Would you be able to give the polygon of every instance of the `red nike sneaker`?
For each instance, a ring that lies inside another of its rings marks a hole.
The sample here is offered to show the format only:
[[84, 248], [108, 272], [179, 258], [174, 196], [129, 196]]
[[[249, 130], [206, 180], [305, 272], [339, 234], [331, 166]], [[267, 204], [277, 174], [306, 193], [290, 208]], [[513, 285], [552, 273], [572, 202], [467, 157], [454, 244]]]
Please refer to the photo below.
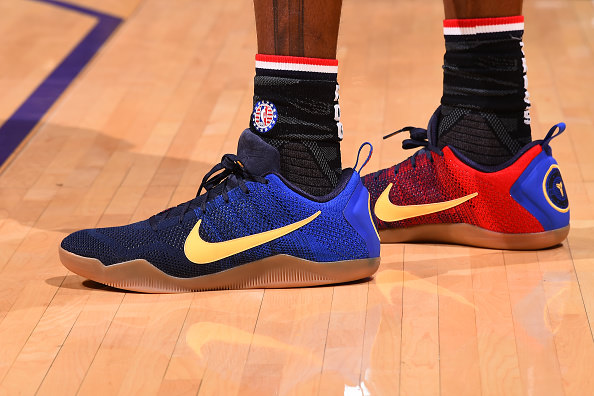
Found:
[[407, 131], [411, 137], [403, 142], [403, 149], [423, 147], [402, 163], [365, 176], [363, 182], [371, 195], [371, 206], [382, 243], [411, 242], [441, 242], [490, 248], [526, 250], [547, 248], [562, 243], [569, 231], [569, 203], [559, 167], [552, 154], [549, 142], [565, 130], [565, 123], [554, 125], [543, 140], [535, 141], [527, 145], [512, 159], [497, 167], [485, 167], [472, 162], [448, 145], [441, 150], [435, 146], [438, 120], [438, 109], [431, 119], [427, 129], [407, 127], [388, 136]]

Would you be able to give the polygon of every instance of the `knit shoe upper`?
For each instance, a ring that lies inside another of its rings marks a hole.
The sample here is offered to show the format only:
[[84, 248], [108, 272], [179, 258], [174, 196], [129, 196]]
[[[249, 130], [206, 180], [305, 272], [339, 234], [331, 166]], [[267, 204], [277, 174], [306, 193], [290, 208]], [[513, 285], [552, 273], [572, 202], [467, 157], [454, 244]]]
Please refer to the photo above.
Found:
[[[435, 145], [439, 108], [429, 122], [428, 130], [408, 127], [401, 131], [410, 131], [411, 138], [403, 142], [403, 148], [424, 147], [402, 163], [365, 176], [363, 182], [370, 192], [374, 217], [383, 242], [412, 241], [438, 241], [488, 247], [519, 249], [536, 249], [560, 243], [567, 234], [569, 222], [569, 209], [566, 192], [557, 163], [553, 158], [549, 144], [557, 127], [552, 129], [544, 140], [532, 142], [524, 147], [514, 158], [498, 167], [481, 166], [467, 159], [453, 148], [446, 146], [441, 150]], [[560, 134], [565, 128], [564, 124], [559, 124]]]
[[[379, 263], [379, 242], [368, 208], [369, 197], [356, 171], [345, 170], [338, 186], [332, 193], [320, 198], [311, 196], [290, 185], [279, 173], [279, 152], [247, 129], [240, 138], [237, 155], [225, 155], [220, 164], [205, 176], [197, 197], [176, 207], [164, 211], [146, 220], [125, 226], [82, 230], [69, 235], [62, 242], [62, 261], [70, 269], [97, 281], [135, 290], [148, 291], [177, 291], [168, 286], [163, 288], [146, 286], [155, 283], [154, 279], [143, 285], [136, 280], [132, 285], [86, 272], [87, 266], [81, 270], [73, 262], [83, 260], [86, 264], [101, 265], [96, 272], [124, 266], [128, 263], [147, 263], [164, 275], [165, 279], [174, 278], [189, 279], [181, 291], [220, 288], [279, 286], [278, 282], [270, 281], [266, 272], [282, 267], [284, 271], [304, 265], [370, 260]], [[244, 280], [247, 275], [239, 275], [241, 281], [217, 283], [210, 287], [205, 279], [191, 283], [192, 279], [223, 273], [253, 262], [268, 263], [265, 269], [254, 269], [254, 276]], [[375, 269], [361, 272], [356, 270], [346, 277], [323, 280], [306, 280], [301, 284], [293, 279], [279, 285], [294, 286], [352, 280], [371, 275]], [[280, 263], [269, 261], [273, 257], [285, 257], [285, 261]], [[133, 273], [127, 277], [138, 278], [151, 275]], [[327, 266], [319, 271], [325, 271], [331, 267]], [[202, 188], [207, 191], [200, 195]]]

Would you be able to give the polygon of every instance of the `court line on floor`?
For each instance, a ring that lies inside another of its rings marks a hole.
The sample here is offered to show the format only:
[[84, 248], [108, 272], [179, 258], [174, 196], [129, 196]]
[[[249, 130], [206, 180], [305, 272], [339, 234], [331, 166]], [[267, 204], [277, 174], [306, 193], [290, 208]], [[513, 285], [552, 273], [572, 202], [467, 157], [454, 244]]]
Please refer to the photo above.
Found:
[[0, 168], [29, 134], [52, 106], [95, 55], [121, 23], [123, 19], [93, 10], [56, 0], [32, 0], [38, 2], [45, 3], [97, 18], [97, 23], [90, 31], [48, 76], [41, 83], [0, 128]]

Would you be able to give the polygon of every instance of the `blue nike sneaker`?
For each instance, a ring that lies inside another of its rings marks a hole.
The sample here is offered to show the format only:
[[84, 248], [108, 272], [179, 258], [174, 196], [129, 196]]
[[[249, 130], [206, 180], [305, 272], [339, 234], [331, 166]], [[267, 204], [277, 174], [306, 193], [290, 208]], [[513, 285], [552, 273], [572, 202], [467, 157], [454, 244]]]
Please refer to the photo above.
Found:
[[228, 154], [204, 177], [196, 198], [157, 214], [146, 220], [125, 226], [84, 230], [73, 233], [64, 239], [59, 250], [62, 264], [73, 272], [89, 279], [118, 288], [143, 292], [183, 292], [222, 289], [295, 287], [347, 282], [369, 277], [375, 273], [380, 263], [380, 242], [370, 211], [369, 193], [362, 183], [358, 171], [346, 168], [335, 190], [324, 197], [314, 197], [293, 186], [280, 175], [280, 153], [248, 129], [243, 132], [239, 140], [237, 155]]

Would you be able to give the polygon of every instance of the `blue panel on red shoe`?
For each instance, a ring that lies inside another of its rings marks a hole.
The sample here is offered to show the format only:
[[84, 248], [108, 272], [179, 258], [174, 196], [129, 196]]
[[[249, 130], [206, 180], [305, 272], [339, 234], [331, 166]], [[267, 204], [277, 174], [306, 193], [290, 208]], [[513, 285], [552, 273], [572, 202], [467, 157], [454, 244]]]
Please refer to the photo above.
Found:
[[367, 190], [362, 183], [359, 183], [343, 212], [346, 219], [349, 223], [365, 241], [369, 253], [371, 257], [379, 256], [380, 250], [380, 243], [378, 234], [374, 224], [372, 216], [370, 212], [370, 198]]
[[512, 187], [510, 191], [511, 196], [534, 216], [539, 220], [545, 230], [552, 230], [564, 227], [568, 225], [570, 216], [567, 195], [563, 181], [556, 161], [544, 152], [541, 152], [530, 164]]

